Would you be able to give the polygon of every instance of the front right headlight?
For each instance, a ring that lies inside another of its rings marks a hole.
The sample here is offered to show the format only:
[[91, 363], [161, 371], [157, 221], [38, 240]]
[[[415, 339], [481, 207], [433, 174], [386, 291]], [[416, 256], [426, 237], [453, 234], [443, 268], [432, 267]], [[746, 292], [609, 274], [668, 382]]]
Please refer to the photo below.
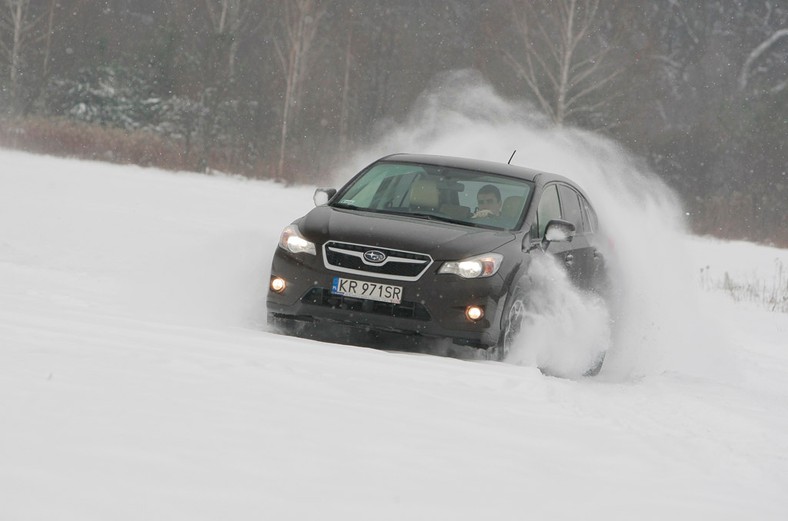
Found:
[[496, 253], [489, 253], [455, 261], [445, 262], [437, 273], [446, 273], [455, 274], [463, 278], [479, 278], [488, 277], [494, 275], [499, 269], [503, 259], [503, 255]]
[[307, 253], [312, 255], [316, 255], [316, 251], [315, 244], [307, 240], [301, 235], [300, 231], [296, 225], [288, 225], [283, 231], [280, 236], [279, 243], [279, 247], [284, 249], [293, 253]]

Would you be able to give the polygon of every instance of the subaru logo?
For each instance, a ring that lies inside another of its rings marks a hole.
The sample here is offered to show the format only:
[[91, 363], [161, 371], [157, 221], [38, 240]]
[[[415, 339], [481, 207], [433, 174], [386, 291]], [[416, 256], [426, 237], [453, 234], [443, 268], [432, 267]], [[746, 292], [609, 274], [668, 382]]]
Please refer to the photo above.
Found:
[[364, 253], [364, 259], [372, 263], [381, 263], [386, 260], [387, 256], [386, 254], [378, 250], [369, 250]]

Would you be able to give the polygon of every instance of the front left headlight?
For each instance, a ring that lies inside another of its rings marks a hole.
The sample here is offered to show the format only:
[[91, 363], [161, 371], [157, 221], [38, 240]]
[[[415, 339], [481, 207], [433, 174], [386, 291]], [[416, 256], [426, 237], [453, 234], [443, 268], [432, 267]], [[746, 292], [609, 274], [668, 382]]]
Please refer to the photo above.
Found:
[[288, 225], [283, 231], [280, 237], [279, 246], [284, 249], [293, 253], [307, 253], [312, 255], [316, 255], [316, 251], [315, 244], [305, 239], [296, 225]]
[[489, 277], [495, 274], [499, 269], [503, 259], [503, 255], [496, 253], [489, 253], [455, 261], [445, 262], [437, 273], [446, 273], [455, 274], [464, 278], [478, 278]]

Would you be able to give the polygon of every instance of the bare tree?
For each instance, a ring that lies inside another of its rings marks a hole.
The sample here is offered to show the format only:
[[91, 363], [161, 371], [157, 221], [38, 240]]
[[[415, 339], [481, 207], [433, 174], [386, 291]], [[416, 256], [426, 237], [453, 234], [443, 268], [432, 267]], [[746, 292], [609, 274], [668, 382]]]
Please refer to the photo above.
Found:
[[344, 67], [342, 89], [341, 105], [339, 123], [339, 147], [342, 152], [346, 151], [348, 147], [348, 130], [349, 110], [350, 88], [350, 71], [351, 73], [354, 58], [352, 50], [353, 29], [353, 25], [350, 25], [347, 34], [347, 41], [344, 54]]
[[35, 40], [35, 30], [44, 15], [32, 16], [30, 12], [30, 0], [3, 0], [3, 11], [0, 17], [0, 46], [6, 58], [9, 69], [9, 78], [11, 97], [15, 105], [19, 105], [20, 85], [20, 78], [23, 66], [24, 52], [27, 46]]
[[275, 49], [284, 75], [284, 90], [282, 98], [282, 109], [277, 177], [281, 178], [283, 175], [289, 129], [293, 117], [292, 108], [299, 105], [302, 97], [303, 84], [312, 61], [314, 50], [313, 45], [317, 36], [320, 20], [326, 12], [325, 4], [317, 0], [290, 0], [282, 4], [283, 12], [280, 19], [281, 29], [279, 36], [274, 38]]
[[258, 0], [204, 0], [202, 9], [195, 9], [188, 3], [176, 3], [175, 14], [182, 24], [188, 24], [196, 29], [184, 38], [188, 43], [186, 52], [199, 49], [193, 56], [199, 72], [191, 87], [193, 94], [199, 96], [198, 110], [183, 112], [190, 115], [182, 121], [187, 122], [186, 145], [187, 151], [191, 149], [192, 132], [202, 145], [197, 150], [197, 165], [200, 170], [208, 169], [217, 150], [222, 147], [235, 153], [243, 147], [238, 135], [242, 122], [239, 118], [227, 117], [227, 113], [239, 100], [239, 95], [243, 88], [239, 75], [239, 50], [244, 42], [249, 40], [257, 29], [267, 7]]
[[510, 5], [513, 24], [519, 37], [519, 44], [516, 49], [502, 48], [503, 56], [526, 86], [544, 112], [558, 125], [579, 114], [596, 112], [605, 103], [604, 98], [594, 100], [593, 94], [598, 94], [620, 73], [621, 69], [606, 67], [606, 59], [611, 47], [596, 39], [595, 31], [600, 19], [599, 0], [513, 0]]
[[[788, 28], [784, 28], [776, 31], [752, 50], [747, 57], [742, 67], [738, 80], [739, 90], [743, 91], [747, 88], [750, 72], [754, 62], [764, 54], [782, 38], [788, 37]], [[787, 81], [782, 81], [772, 90], [776, 92], [785, 88]]]
[[226, 45], [227, 75], [230, 82], [234, 82], [236, 75], [236, 62], [242, 33], [253, 29], [252, 4], [257, 4], [252, 0], [205, 0], [206, 7], [211, 24], [215, 34], [227, 40]]

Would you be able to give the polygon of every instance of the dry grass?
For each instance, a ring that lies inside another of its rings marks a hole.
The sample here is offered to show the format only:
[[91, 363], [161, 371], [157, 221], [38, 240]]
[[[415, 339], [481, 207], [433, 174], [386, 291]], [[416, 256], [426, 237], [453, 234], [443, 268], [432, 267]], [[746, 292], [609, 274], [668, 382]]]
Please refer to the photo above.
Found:
[[157, 136], [144, 132], [129, 132], [122, 130], [66, 121], [35, 119], [0, 122], [0, 144], [6, 147], [51, 155], [102, 160], [117, 163], [125, 163], [152, 166], [173, 170], [188, 169], [188, 160], [177, 143], [169, 142]]
[[[754, 241], [788, 249], [788, 211], [778, 212], [773, 210], [788, 201], [788, 192], [776, 190], [773, 194], [760, 199], [752, 195], [739, 192], [732, 192], [724, 196], [714, 196], [706, 199], [697, 206], [692, 221], [693, 231], [701, 235], [710, 235], [725, 239]], [[766, 213], [767, 208], [772, 211]]]
[[725, 272], [721, 278], [712, 276], [709, 269], [702, 269], [700, 274], [701, 278], [701, 286], [708, 291], [721, 291], [727, 294], [736, 302], [747, 302], [774, 311], [788, 313], [788, 272], [780, 259], [775, 259], [775, 270], [768, 280], [758, 278], [753, 275], [746, 277], [737, 277]]
[[182, 141], [143, 131], [132, 131], [71, 121], [34, 118], [21, 120], [0, 120], [0, 146], [37, 153], [65, 157], [106, 161], [121, 164], [131, 164], [154, 167], [176, 171], [219, 171], [257, 177], [265, 177], [267, 173], [263, 168], [243, 167], [237, 153], [217, 147], [211, 149], [207, 158], [199, 156], [194, 146], [190, 152]]

